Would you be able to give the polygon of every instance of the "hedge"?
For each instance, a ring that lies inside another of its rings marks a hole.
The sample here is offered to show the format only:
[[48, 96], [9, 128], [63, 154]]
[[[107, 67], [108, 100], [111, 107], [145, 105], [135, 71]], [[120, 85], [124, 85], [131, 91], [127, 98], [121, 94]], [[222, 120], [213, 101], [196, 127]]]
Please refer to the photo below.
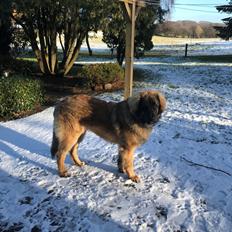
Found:
[[123, 68], [122, 70], [121, 66], [116, 63], [103, 63], [99, 64], [96, 64], [84, 65], [81, 69], [79, 74], [77, 75], [79, 76], [85, 79], [86, 79], [87, 85], [92, 88], [93, 88], [98, 85], [104, 85], [106, 84], [115, 82], [123, 79], [124, 73]]
[[22, 76], [16, 75], [18, 76], [4, 77], [0, 77], [0, 118], [12, 118], [16, 117], [24, 112], [32, 110], [41, 105], [44, 100], [43, 91], [40, 81], [30, 78]]

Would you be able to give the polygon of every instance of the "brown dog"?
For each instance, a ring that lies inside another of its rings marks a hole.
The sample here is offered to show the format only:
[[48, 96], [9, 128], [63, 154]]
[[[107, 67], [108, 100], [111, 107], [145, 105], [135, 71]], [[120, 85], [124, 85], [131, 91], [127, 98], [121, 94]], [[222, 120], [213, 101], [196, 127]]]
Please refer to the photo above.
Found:
[[95, 133], [99, 136], [108, 141], [119, 145], [119, 154], [118, 165], [119, 171], [126, 173], [131, 180], [135, 182], [139, 182], [139, 177], [135, 174], [133, 164], [133, 154], [136, 148], [145, 142], [150, 134], [155, 123], [160, 119], [161, 115], [165, 108], [166, 104], [165, 98], [157, 91], [145, 91], [134, 97], [131, 97], [124, 101], [118, 103], [108, 102], [85, 95], [76, 95], [66, 98], [55, 107], [54, 114], [54, 120], [53, 139], [51, 149], [52, 157], [57, 157], [58, 168], [60, 177], [65, 177], [69, 176], [64, 164], [67, 153], [70, 152], [72, 159], [76, 165], [81, 166], [85, 164], [78, 159], [77, 149], [84, 136], [87, 129]]

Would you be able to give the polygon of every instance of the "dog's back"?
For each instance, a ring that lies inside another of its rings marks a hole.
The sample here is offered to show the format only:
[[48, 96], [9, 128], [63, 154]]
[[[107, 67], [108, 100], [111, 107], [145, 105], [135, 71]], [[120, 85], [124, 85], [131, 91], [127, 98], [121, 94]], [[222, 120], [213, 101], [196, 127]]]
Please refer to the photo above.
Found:
[[56, 105], [54, 112], [53, 135], [52, 143], [51, 148], [51, 154], [53, 158], [54, 158], [63, 140], [67, 140], [68, 137], [75, 137], [75, 133], [80, 134], [80, 136], [77, 135], [77, 141], [80, 142], [83, 138], [82, 134], [87, 130], [90, 130], [109, 141], [115, 142], [116, 138], [113, 132], [113, 128], [111, 115], [113, 107], [116, 103], [108, 103], [102, 100], [85, 95], [73, 95], [75, 96], [68, 97], [63, 100]]

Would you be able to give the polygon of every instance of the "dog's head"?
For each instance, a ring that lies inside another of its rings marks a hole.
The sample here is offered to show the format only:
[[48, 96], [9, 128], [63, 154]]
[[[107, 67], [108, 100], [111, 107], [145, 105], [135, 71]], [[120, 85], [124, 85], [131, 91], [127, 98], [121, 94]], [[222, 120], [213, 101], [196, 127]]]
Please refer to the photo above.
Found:
[[142, 92], [137, 96], [128, 98], [128, 106], [129, 104], [130, 111], [135, 119], [135, 120], [144, 125], [152, 125], [156, 123], [160, 118], [162, 113], [165, 109], [166, 105], [166, 101], [165, 98], [160, 92], [156, 91], [144, 91], [146, 92]]

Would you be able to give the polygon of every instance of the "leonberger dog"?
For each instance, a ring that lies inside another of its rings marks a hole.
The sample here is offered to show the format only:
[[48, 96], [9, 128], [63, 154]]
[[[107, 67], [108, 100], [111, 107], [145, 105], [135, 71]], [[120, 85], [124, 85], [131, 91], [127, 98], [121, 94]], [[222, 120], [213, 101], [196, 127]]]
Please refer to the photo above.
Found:
[[70, 152], [74, 164], [78, 166], [83, 166], [84, 162], [79, 159], [77, 151], [79, 143], [82, 141], [87, 130], [89, 130], [106, 140], [119, 146], [119, 152], [118, 165], [119, 171], [128, 175], [129, 179], [135, 182], [139, 182], [140, 178], [135, 174], [133, 164], [133, 158], [135, 149], [147, 140], [151, 132], [153, 127], [159, 120], [166, 105], [166, 101], [163, 95], [157, 91], [145, 91], [140, 93], [136, 96], [130, 97], [126, 100], [117, 103], [113, 102], [108, 102], [86, 95], [76, 95], [67, 97], [56, 105], [54, 112], [54, 118], [53, 139], [51, 149], [52, 158], [57, 157], [58, 170], [60, 177], [66, 177], [70, 176], [65, 167], [65, 159], [68, 152]]

